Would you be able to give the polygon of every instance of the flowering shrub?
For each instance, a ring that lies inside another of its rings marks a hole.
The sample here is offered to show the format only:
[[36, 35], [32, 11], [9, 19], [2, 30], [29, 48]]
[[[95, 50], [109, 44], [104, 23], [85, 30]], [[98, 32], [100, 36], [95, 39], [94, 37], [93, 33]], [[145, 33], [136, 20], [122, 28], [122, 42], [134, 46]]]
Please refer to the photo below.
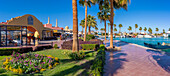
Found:
[[12, 71], [16, 73], [21, 73], [19, 74], [24, 73], [28, 74], [31, 73], [35, 73], [45, 71], [47, 69], [51, 69], [57, 65], [58, 63], [59, 65], [58, 58], [56, 57], [54, 57], [50, 55], [41, 55], [32, 53], [22, 54], [13, 52], [13, 53], [10, 58], [6, 58], [4, 62], [3, 63], [3, 69], [4, 67], [7, 71], [8, 70]]

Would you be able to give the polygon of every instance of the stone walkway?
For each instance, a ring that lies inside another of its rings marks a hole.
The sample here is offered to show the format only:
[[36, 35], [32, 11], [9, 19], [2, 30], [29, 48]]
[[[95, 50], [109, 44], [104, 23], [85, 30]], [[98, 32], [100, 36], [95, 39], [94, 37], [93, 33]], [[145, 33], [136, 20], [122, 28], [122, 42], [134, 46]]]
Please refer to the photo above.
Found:
[[[121, 51], [113, 52], [106, 52], [106, 63], [104, 67], [104, 76], [170, 76], [170, 56], [165, 55], [160, 53], [161, 52], [156, 52], [147, 48], [142, 48], [144, 47], [137, 46], [133, 44], [118, 41], [114, 41], [114, 43], [116, 46], [120, 46], [122, 48]], [[106, 43], [106, 46], [109, 46], [109, 43]]]

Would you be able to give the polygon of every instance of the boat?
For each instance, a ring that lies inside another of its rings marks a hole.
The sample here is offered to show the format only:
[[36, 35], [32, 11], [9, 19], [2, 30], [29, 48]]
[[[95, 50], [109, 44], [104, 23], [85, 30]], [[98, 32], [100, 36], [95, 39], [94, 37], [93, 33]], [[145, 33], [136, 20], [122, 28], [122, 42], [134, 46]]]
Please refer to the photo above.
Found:
[[166, 38], [170, 38], [170, 31], [166, 32], [168, 33], [163, 34], [163, 37]]
[[148, 35], [144, 35], [144, 38], [152, 38], [152, 36]]
[[168, 45], [162, 45], [158, 43], [159, 44], [153, 44], [145, 43], [144, 41], [144, 45], [151, 48], [158, 49], [170, 49], [170, 46]]
[[168, 38], [168, 34], [163, 34], [164, 39], [165, 38]]
[[[170, 43], [165, 43], [165, 45], [170, 46]], [[162, 44], [158, 42], [158, 45], [162, 45]]]
[[136, 36], [139, 38], [143, 38], [144, 36], [145, 35], [140, 35], [142, 34]]

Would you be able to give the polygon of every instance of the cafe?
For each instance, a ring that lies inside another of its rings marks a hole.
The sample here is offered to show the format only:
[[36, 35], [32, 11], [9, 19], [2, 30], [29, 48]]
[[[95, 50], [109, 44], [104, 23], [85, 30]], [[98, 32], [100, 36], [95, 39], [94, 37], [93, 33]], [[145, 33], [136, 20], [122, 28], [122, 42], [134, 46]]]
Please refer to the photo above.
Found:
[[27, 15], [16, 17], [6, 21], [7, 22], [1, 22], [0, 25], [0, 38], [1, 38], [0, 40], [1, 44], [0, 42], [0, 47], [7, 47], [20, 46], [35, 45], [35, 40], [38, 40], [43, 39], [44, 35], [46, 37], [53, 37], [53, 30], [49, 28], [44, 27], [42, 23], [42, 22], [39, 21], [35, 16], [28, 14]]

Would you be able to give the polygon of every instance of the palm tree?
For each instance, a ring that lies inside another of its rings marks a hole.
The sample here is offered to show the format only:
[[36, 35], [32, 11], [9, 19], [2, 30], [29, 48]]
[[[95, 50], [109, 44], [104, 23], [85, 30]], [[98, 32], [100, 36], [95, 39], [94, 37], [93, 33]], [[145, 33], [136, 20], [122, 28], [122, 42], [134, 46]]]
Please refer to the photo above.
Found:
[[119, 24], [119, 33], [121, 33], [121, 28], [124, 26], [121, 24]]
[[[114, 28], [115, 29], [117, 25], [115, 24], [113, 24]], [[113, 29], [113, 31], [114, 31], [114, 30]]]
[[99, 29], [101, 30], [102, 35], [103, 35], [103, 31], [106, 29], [104, 28]]
[[152, 29], [150, 28], [149, 27], [148, 31], [151, 35], [152, 33]]
[[83, 30], [85, 26], [85, 19], [83, 20], [81, 20], [80, 26], [82, 26], [82, 33], [83, 35]]
[[158, 30], [160, 29], [156, 28], [156, 32], [160, 31]]
[[141, 34], [142, 28], [141, 26], [139, 29]]
[[101, 22], [104, 21], [105, 31], [105, 41], [106, 39], [106, 21], [109, 20], [110, 14], [110, 8], [108, 6], [107, 8], [105, 4], [104, 4], [101, 11], [97, 13], [98, 17], [101, 21]]
[[116, 26], [118, 25], [114, 24], [114, 28], [116, 28]]
[[[159, 30], [157, 27], [155, 31], [158, 32]], [[158, 35], [156, 34], [155, 34], [156, 36]]]
[[95, 28], [96, 32], [98, 29], [96, 26]]
[[77, 11], [77, 0], [72, 0], [73, 16], [73, 41], [72, 50], [73, 52], [77, 51], [78, 52], [79, 51], [79, 47], [78, 36], [78, 24]]
[[87, 29], [87, 7], [91, 7], [91, 3], [92, 4], [94, 5], [96, 0], [79, 0], [79, 4], [84, 7], [85, 5], [85, 28], [84, 41], [86, 41], [86, 37]]
[[163, 33], [165, 33], [165, 29], [163, 29]]
[[135, 24], [135, 32], [136, 34], [136, 29], [139, 27], [137, 26], [139, 25]]
[[147, 29], [146, 26], [144, 29], [144, 30], [146, 34]]
[[108, 23], [108, 37], [109, 35], [109, 29], [110, 23]]
[[170, 32], [170, 27], [169, 30]]
[[129, 33], [132, 29], [132, 28], [130, 25], [128, 29], [129, 31]]
[[88, 33], [90, 36], [91, 32], [91, 27], [96, 28], [97, 26], [97, 22], [95, 16], [88, 15], [87, 20], [87, 24], [89, 28]]
[[115, 33], [117, 30], [115, 27], [114, 29]]
[[99, 8], [101, 11], [102, 7], [101, 9], [102, 4], [108, 4], [111, 9], [110, 18], [109, 22], [110, 21], [111, 30], [109, 31], [111, 31], [110, 42], [110, 48], [113, 48], [113, 27], [114, 21], [113, 23], [114, 13], [114, 9], [118, 9], [123, 8], [126, 10], [127, 10], [128, 2], [130, 2], [130, 0], [97, 0], [99, 5]]
[[[110, 44], [110, 47], [113, 48], [113, 27], [114, 21], [113, 23], [114, 13], [114, 9], [125, 8], [123, 9], [127, 10], [128, 1], [126, 0], [118, 0], [120, 1], [113, 0], [109, 0], [111, 9], [111, 15], [110, 19], [111, 29]], [[130, 0], [129, 1], [130, 3]]]

